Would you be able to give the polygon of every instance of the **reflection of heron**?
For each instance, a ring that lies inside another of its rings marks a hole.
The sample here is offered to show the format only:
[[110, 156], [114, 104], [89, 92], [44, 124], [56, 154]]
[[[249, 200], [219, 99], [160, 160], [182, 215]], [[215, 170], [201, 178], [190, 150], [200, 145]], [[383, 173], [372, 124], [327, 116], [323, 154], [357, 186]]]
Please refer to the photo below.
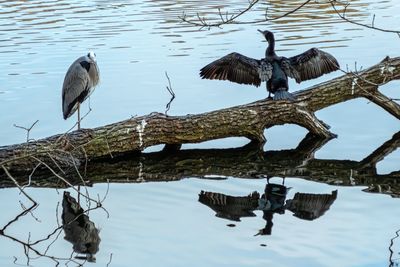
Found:
[[62, 91], [62, 102], [63, 116], [65, 120], [72, 115], [78, 109], [78, 131], [80, 128], [80, 104], [88, 98], [93, 91], [95, 87], [99, 81], [99, 70], [96, 61], [95, 55], [93, 52], [89, 52], [86, 56], [82, 56], [72, 63], [67, 72], [64, 81]]
[[269, 44], [264, 59], [259, 60], [247, 57], [235, 52], [227, 55], [207, 65], [200, 70], [200, 75], [202, 78], [223, 80], [227, 80], [241, 84], [251, 84], [256, 86], [260, 86], [261, 82], [266, 81], [267, 90], [269, 91], [269, 98], [272, 92], [275, 100], [286, 99], [293, 100], [293, 96], [288, 92], [288, 77], [294, 78], [297, 83], [318, 77], [322, 75], [339, 69], [339, 65], [336, 59], [330, 54], [316, 48], [312, 48], [301, 54], [289, 58], [277, 56], [275, 52], [275, 40], [272, 32], [259, 30], [264, 36]]
[[94, 254], [98, 252], [99, 248], [99, 244], [101, 240], [99, 234], [99, 230], [95, 226], [95, 225], [84, 212], [83, 210], [76, 200], [71, 196], [69, 192], [65, 191], [63, 195], [63, 200], [62, 204], [63, 208], [62, 213], [62, 219], [63, 227], [65, 234], [65, 239], [73, 244], [73, 250], [77, 253], [85, 254], [87, 256], [83, 259], [94, 262], [95, 260]]

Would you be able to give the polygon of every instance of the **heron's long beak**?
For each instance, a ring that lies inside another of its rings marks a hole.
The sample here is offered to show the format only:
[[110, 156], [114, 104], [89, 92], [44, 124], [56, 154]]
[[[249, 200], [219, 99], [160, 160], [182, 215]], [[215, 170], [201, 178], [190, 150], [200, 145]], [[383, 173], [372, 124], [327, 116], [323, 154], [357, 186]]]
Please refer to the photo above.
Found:
[[264, 34], [262, 30], [258, 29], [257, 30], [262, 34]]

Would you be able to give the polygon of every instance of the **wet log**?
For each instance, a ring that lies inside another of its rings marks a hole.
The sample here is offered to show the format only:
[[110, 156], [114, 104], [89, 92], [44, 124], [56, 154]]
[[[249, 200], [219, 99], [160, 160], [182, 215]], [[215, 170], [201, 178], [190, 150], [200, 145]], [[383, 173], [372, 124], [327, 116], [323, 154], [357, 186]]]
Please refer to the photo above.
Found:
[[381, 62], [363, 71], [356, 73], [347, 73], [342, 76], [295, 93], [296, 101], [274, 101], [266, 99], [247, 104], [201, 114], [181, 116], [169, 116], [159, 113], [152, 113], [148, 115], [134, 118], [93, 129], [86, 129], [58, 135], [27, 143], [0, 147], [0, 172], [13, 171], [24, 171], [51, 166], [62, 171], [67, 167], [77, 167], [81, 164], [93, 159], [108, 158], [134, 152], [139, 152], [153, 145], [164, 144], [168, 150], [178, 149], [182, 143], [197, 143], [227, 137], [245, 137], [260, 145], [265, 144], [264, 129], [277, 125], [289, 123], [305, 127], [311, 134], [326, 138], [336, 136], [329, 131], [329, 127], [315, 116], [314, 112], [338, 103], [360, 97], [366, 98], [380, 106], [400, 120], [400, 105], [390, 99], [378, 91], [379, 86], [400, 78], [400, 57], [394, 58], [387, 57]]

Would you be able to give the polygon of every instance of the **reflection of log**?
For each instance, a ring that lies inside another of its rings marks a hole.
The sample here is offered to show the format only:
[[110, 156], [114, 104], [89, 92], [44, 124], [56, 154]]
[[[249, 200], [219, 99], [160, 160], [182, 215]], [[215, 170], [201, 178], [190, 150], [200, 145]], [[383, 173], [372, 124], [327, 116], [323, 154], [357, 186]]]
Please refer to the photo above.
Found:
[[32, 170], [41, 160], [54, 167], [72, 166], [74, 161], [81, 163], [88, 159], [98, 158], [135, 151], [141, 151], [147, 147], [159, 144], [165, 144], [177, 147], [183, 143], [196, 143], [214, 139], [229, 137], [245, 137], [260, 143], [264, 142], [263, 130], [272, 126], [290, 123], [299, 125], [306, 128], [313, 134], [325, 137], [332, 136], [326, 125], [316, 118], [314, 112], [324, 108], [341, 102], [360, 97], [366, 97], [400, 120], [400, 106], [383, 95], [377, 90], [379, 86], [393, 80], [400, 78], [400, 58], [387, 58], [382, 62], [357, 74], [348, 74], [313, 87], [309, 89], [295, 93], [297, 100], [292, 103], [277, 101], [263, 100], [248, 104], [197, 115], [177, 116], [167, 116], [156, 112], [146, 116], [139, 117], [97, 128], [78, 131], [63, 135], [58, 135], [26, 144], [7, 146], [0, 148], [0, 164], [12, 172], [16, 170]]
[[[230, 176], [248, 178], [261, 178], [269, 176], [290, 177], [297, 177], [331, 184], [348, 185], [366, 185], [372, 188], [379, 186], [381, 191], [385, 193], [386, 184], [390, 184], [390, 191], [386, 192], [395, 195], [400, 195], [400, 171], [381, 175], [377, 173], [374, 160], [369, 165], [365, 161], [314, 159], [313, 154], [329, 140], [316, 137], [308, 134], [296, 149], [288, 150], [260, 152], [258, 146], [249, 145], [241, 148], [230, 149], [184, 150], [171, 153], [158, 152], [154, 153], [145, 153], [139, 156], [133, 156], [128, 159], [117, 159], [105, 162], [90, 162], [85, 170], [83, 165], [80, 171], [84, 178], [92, 183], [119, 182], [173, 181], [189, 177], [197, 177], [218, 179]], [[45, 187], [63, 187], [67, 186], [47, 170], [37, 170], [32, 177], [31, 185]], [[366, 158], [376, 159], [382, 158], [400, 146], [400, 131], [393, 138], [382, 145], [385, 149], [379, 148]], [[77, 185], [80, 181], [74, 169], [62, 175]], [[14, 176], [21, 185], [26, 183], [30, 172], [14, 173]], [[15, 186], [13, 182], [4, 174], [0, 174], [0, 187]]]

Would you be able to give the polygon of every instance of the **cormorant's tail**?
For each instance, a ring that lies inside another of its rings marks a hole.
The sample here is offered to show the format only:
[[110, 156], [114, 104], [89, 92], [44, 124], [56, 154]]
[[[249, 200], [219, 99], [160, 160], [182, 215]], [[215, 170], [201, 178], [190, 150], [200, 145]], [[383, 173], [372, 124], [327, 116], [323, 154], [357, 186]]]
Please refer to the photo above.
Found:
[[295, 99], [293, 95], [287, 91], [285, 90], [277, 90], [274, 94], [273, 100], [274, 99], [275, 100], [287, 100], [294, 101]]

